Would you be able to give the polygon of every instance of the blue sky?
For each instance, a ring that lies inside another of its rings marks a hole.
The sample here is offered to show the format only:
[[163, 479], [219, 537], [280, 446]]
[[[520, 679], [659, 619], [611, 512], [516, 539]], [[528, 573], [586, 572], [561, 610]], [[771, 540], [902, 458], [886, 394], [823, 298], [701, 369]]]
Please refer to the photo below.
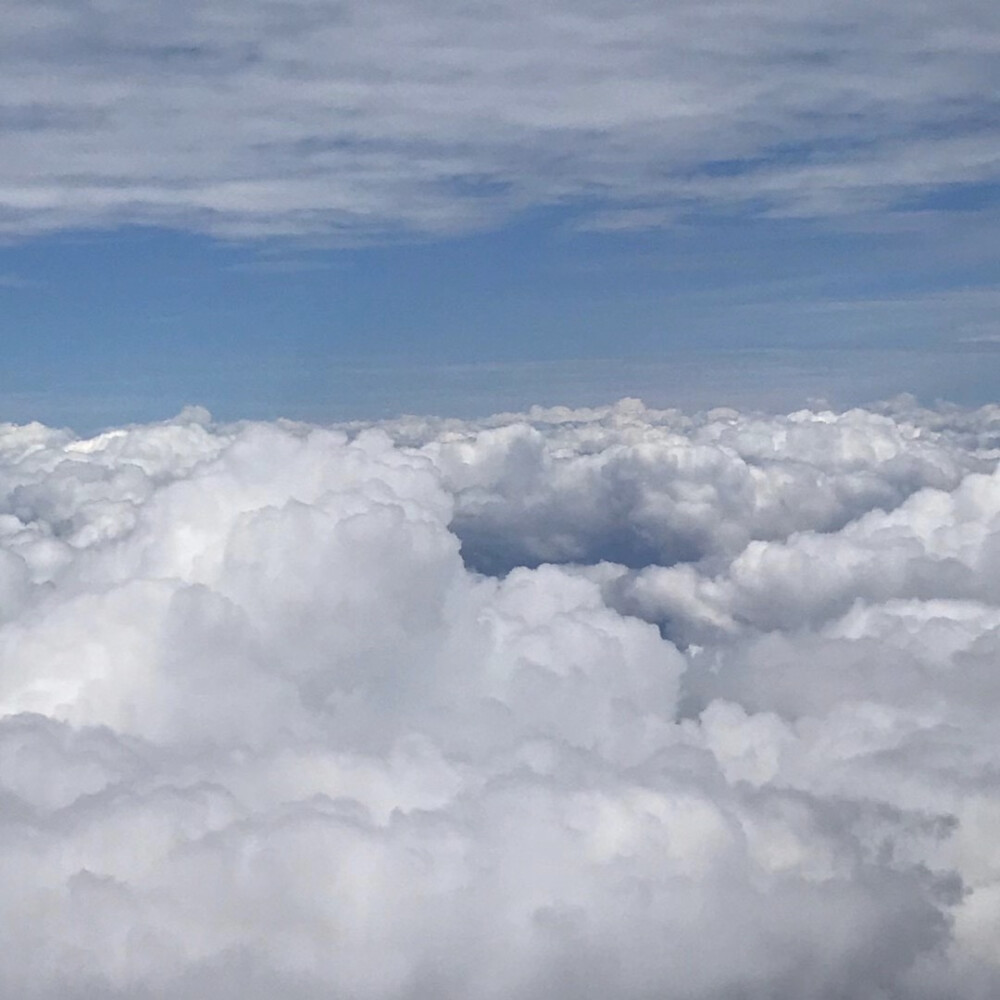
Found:
[[[996, 254], [1000, 153], [997, 89], [1000, 19], [992, 2], [824, 4], [795, 0], [732, 4], [664, 0], [623, 5], [593, 2], [360, 2], [45, 3], [2, 0], [5, 36], [0, 43], [0, 319], [6, 362], [0, 381], [2, 419], [44, 419], [82, 427], [166, 416], [185, 403], [205, 404], [220, 416], [368, 417], [411, 409], [465, 412], [532, 403], [585, 402], [630, 388], [695, 405], [734, 401], [780, 406], [815, 392], [861, 402], [866, 392], [914, 391], [982, 402], [1000, 359]], [[666, 377], [697, 357], [680, 384]]]

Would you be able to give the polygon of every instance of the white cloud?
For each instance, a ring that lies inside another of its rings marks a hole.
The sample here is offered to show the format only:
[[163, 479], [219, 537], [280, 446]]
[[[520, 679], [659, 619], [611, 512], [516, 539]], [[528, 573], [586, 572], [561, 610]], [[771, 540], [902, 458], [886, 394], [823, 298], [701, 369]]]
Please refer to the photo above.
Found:
[[882, 411], [806, 412], [771, 418], [726, 410], [690, 417], [629, 401], [597, 410], [538, 410], [475, 423], [408, 419], [365, 428], [327, 429], [289, 423], [214, 426], [203, 410], [82, 440], [36, 425], [0, 429], [0, 990], [21, 997], [481, 997], [861, 998], [994, 997], [999, 984], [1000, 856], [996, 848], [997, 687], [1000, 411], [922, 410], [903, 398]]
[[788, 0], [732, 5], [670, 0], [628, 6], [586, 2], [462, 4], [441, 0], [431, 4], [335, 2], [85, 4], [3, 0], [0, 230], [26, 235], [71, 226], [159, 224], [237, 236], [307, 235], [339, 240], [371, 239], [389, 234], [456, 232], [492, 223], [534, 206], [598, 202], [598, 227], [647, 226], [694, 205], [751, 203], [781, 216], [871, 216], [941, 185], [988, 182], [996, 178], [996, 115], [989, 96], [1000, 31], [994, 5], [980, 0], [948, 5], [901, 3], [827, 5]]

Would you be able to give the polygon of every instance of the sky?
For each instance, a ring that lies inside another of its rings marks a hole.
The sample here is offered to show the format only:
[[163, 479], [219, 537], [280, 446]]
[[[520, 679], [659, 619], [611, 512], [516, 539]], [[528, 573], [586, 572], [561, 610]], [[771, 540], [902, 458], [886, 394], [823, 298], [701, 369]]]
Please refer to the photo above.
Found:
[[995, 1000], [1000, 994], [1000, 440], [997, 224], [1000, 219], [1000, 9], [995, 1], [608, 0], [0, 0], [0, 997], [49, 1000]]
[[472, 416], [537, 402], [593, 405], [626, 393], [691, 406], [750, 401], [765, 407], [819, 395], [853, 403], [903, 392], [981, 404], [998, 365], [996, 234], [1000, 187], [999, 16], [990, 0], [941, 3], [689, 2], [386, 2], [4, 2], [0, 6], [0, 319], [5, 358], [0, 385], [6, 418], [64, 423], [82, 429], [167, 416], [192, 403], [226, 417], [365, 418], [410, 411]]

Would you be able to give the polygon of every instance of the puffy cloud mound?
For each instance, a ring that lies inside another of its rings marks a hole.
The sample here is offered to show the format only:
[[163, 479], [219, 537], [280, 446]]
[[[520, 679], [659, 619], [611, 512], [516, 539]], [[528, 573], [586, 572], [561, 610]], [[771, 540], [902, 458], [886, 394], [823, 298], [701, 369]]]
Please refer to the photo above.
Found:
[[198, 409], [163, 424], [117, 429], [88, 440], [37, 425], [0, 427], [0, 994], [29, 998], [307, 998], [512, 1000], [651, 997], [901, 1000], [995, 997], [1000, 986], [1000, 739], [993, 720], [1000, 702], [1000, 409], [926, 411], [903, 399], [876, 411], [804, 412], [774, 417], [719, 410], [692, 417], [627, 401], [597, 411], [537, 410], [476, 423], [415, 419], [329, 429], [288, 423], [217, 426]]

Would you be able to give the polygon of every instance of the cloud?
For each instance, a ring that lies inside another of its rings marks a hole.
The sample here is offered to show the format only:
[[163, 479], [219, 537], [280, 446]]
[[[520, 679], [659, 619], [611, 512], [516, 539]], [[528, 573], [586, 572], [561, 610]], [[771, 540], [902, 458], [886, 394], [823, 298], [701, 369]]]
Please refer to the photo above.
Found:
[[42, 283], [31, 279], [25, 278], [17, 274], [8, 272], [9, 273], [0, 273], [0, 290], [21, 291], [35, 289], [42, 287]]
[[306, 236], [342, 241], [469, 231], [540, 206], [596, 205], [592, 227], [643, 227], [709, 206], [798, 217], [878, 219], [940, 190], [975, 189], [996, 179], [996, 111], [989, 97], [999, 28], [993, 4], [974, 0], [948, 6], [900, 3], [829, 5], [787, 0], [730, 6], [681, 0], [620, 6], [591, 2], [460, 4], [445, 0], [419, 6], [395, 2], [169, 3], [80, 5], [4, 0], [0, 231], [20, 237], [74, 226], [163, 225], [237, 237]]
[[538, 409], [478, 422], [406, 419], [365, 427], [324, 428], [288, 422], [217, 425], [198, 408], [165, 423], [113, 429], [89, 440], [36, 425], [0, 427], [0, 960], [2, 992], [23, 997], [444, 997], [779, 997], [993, 997], [1000, 983], [995, 714], [997, 697], [1000, 410], [924, 410], [904, 398], [879, 410], [803, 411], [774, 418], [722, 409], [691, 417], [629, 401], [594, 410]]
[[834, 531], [873, 507], [893, 507], [922, 486], [952, 487], [969, 471], [989, 468], [977, 452], [955, 448], [952, 437], [926, 438], [919, 427], [889, 416], [854, 410], [835, 416], [802, 412], [772, 419], [720, 409], [692, 419], [674, 411], [652, 411], [626, 400], [611, 411], [592, 411], [593, 419], [581, 427], [573, 412], [536, 410], [537, 423], [521, 419], [493, 427], [466, 426], [440, 436], [426, 445], [459, 497], [454, 523], [471, 564], [490, 570], [523, 563], [610, 561], [635, 566], [709, 562], [742, 551], [751, 540], [781, 539], [796, 530]]

